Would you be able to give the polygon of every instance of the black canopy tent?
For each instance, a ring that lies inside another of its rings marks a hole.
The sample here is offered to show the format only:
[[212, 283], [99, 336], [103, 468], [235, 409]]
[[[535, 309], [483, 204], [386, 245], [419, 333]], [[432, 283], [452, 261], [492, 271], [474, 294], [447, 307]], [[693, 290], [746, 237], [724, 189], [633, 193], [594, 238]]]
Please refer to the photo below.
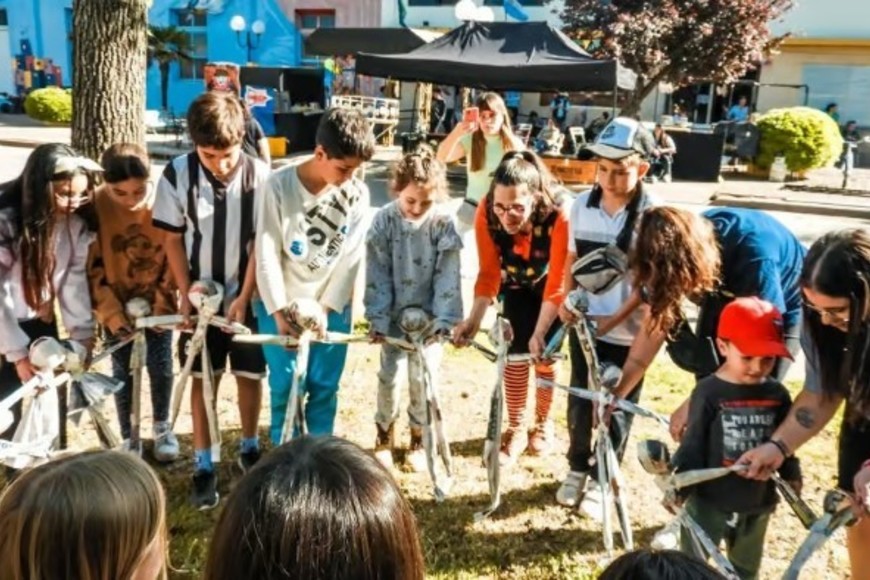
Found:
[[353, 54], [361, 52], [369, 52], [381, 54], [397, 54], [406, 53], [418, 48], [440, 36], [440, 34], [428, 31], [409, 28], [318, 28], [305, 38], [305, 46], [308, 53], [327, 56]]
[[405, 81], [425, 82], [495, 90], [511, 90], [531, 92], [554, 91], [613, 91], [617, 89], [633, 90], [635, 86], [636, 75], [613, 60], [596, 60], [560, 31], [543, 22], [478, 22], [470, 21], [435, 40], [405, 54], [371, 54], [360, 50], [356, 63], [356, 73]]

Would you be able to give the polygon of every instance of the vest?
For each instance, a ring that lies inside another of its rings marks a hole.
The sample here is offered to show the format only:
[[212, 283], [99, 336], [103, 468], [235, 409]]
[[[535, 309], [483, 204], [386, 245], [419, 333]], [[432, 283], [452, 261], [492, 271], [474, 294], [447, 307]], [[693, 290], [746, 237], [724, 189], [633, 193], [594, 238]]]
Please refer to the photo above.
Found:
[[495, 233], [494, 240], [501, 252], [501, 265], [504, 287], [523, 287], [530, 288], [535, 287], [545, 280], [548, 273], [552, 232], [558, 216], [558, 211], [555, 207], [543, 220], [532, 224], [531, 247], [528, 260], [514, 252], [514, 237], [500, 229]]

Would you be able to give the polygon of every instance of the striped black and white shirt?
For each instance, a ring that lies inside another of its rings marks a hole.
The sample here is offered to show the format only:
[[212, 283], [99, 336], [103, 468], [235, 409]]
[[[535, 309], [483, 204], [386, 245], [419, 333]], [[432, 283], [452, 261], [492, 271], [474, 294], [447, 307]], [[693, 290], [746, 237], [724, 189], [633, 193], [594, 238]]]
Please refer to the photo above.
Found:
[[153, 212], [153, 222], [155, 226], [172, 232], [184, 234], [185, 247], [190, 267], [190, 281], [211, 280], [224, 285], [225, 307], [239, 294], [250, 255], [249, 243], [255, 239], [255, 191], [268, 177], [270, 169], [265, 163], [243, 154], [235, 171], [227, 183], [221, 182], [201, 164], [196, 152], [174, 158], [167, 166], [158, 184]]

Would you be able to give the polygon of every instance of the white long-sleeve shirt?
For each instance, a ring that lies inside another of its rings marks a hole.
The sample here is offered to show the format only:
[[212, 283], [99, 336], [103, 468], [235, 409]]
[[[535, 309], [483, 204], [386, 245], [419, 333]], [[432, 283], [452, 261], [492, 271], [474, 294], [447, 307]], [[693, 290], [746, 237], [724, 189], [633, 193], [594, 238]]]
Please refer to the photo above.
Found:
[[[55, 223], [51, 245], [55, 263], [51, 280], [58, 302], [64, 326], [73, 340], [86, 340], [94, 337], [94, 321], [86, 271], [88, 249], [95, 236], [80, 217], [73, 215], [66, 217], [58, 217]], [[18, 248], [20, 237], [15, 221], [14, 209], [0, 210], [0, 353], [11, 363], [27, 357], [30, 339], [20, 326], [18, 321], [32, 319], [42, 314], [31, 309], [25, 300], [22, 285], [22, 266]], [[50, 298], [47, 292], [43, 299]]]
[[350, 303], [355, 279], [365, 248], [365, 236], [369, 220], [369, 190], [359, 179], [352, 179], [339, 186], [328, 186], [317, 194], [308, 191], [298, 178], [297, 165], [291, 165], [274, 172], [257, 195], [256, 228], [257, 233], [255, 247], [258, 291], [269, 314], [286, 307], [291, 299], [311, 297], [330, 310], [341, 311]]

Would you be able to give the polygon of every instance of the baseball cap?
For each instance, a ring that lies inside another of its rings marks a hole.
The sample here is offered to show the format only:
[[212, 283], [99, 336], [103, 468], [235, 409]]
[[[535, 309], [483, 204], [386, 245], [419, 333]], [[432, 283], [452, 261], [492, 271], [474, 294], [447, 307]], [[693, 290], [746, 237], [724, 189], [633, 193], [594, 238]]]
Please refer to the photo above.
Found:
[[65, 156], [60, 158], [56, 161], [53, 174], [57, 175], [65, 173], [72, 173], [78, 170], [90, 172], [102, 172], [103, 168], [97, 163], [89, 158], [78, 156]]
[[593, 144], [585, 146], [577, 156], [581, 159], [586, 160], [598, 157], [616, 161], [620, 160], [633, 154], [639, 154], [645, 158], [650, 157], [655, 148], [655, 143], [653, 137], [639, 121], [626, 117], [615, 117], [600, 133]]
[[740, 297], [726, 305], [721, 314], [718, 325], [717, 337], [733, 343], [741, 353], [747, 356], [760, 357], [772, 356], [793, 359], [784, 342], [782, 315], [777, 308], [770, 303], [757, 297]]

